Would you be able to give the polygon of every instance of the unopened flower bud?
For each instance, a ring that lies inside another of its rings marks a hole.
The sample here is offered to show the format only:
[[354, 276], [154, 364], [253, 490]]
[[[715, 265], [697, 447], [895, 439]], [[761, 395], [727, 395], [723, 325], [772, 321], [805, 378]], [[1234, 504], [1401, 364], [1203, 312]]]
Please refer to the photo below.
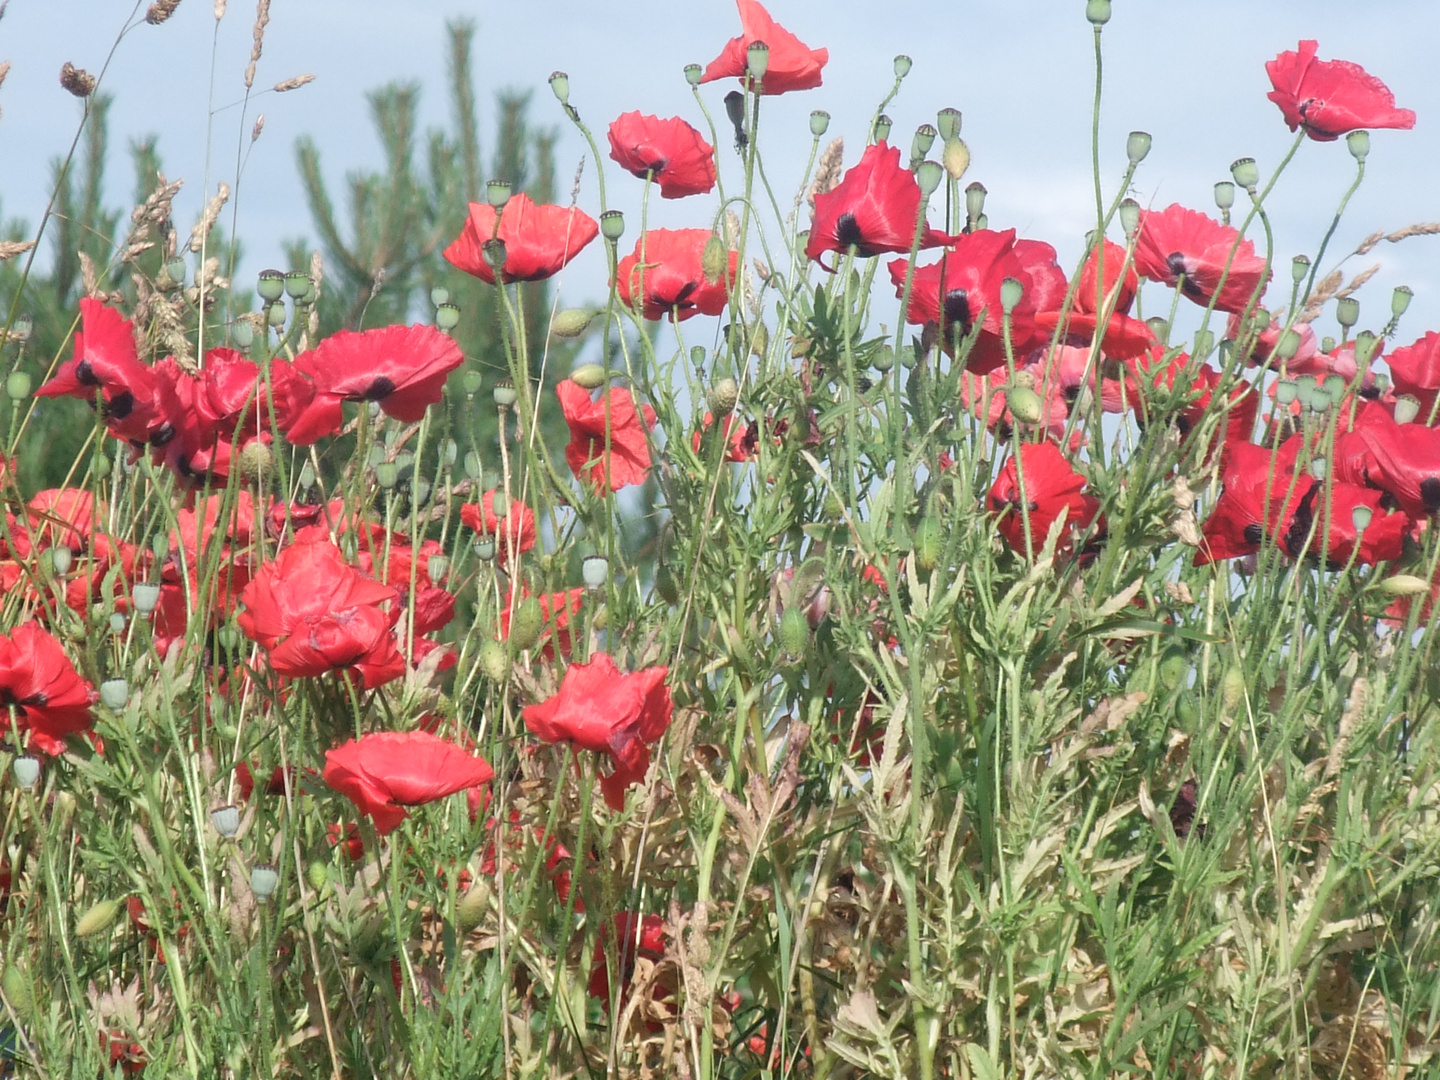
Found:
[[893, 121], [888, 115], [881, 113], [875, 122], [874, 131], [874, 137], [877, 142], [888, 141], [889, 136], [893, 126]]
[[1017, 385], [1012, 385], [1005, 390], [1007, 408], [1018, 422], [1033, 424], [1040, 421], [1043, 411], [1043, 402], [1039, 395], [1031, 388]]
[[588, 363], [579, 366], [571, 372], [570, 379], [578, 385], [588, 390], [594, 390], [604, 385], [608, 378], [608, 373], [603, 365], [596, 363]]
[[273, 866], [262, 864], [253, 868], [250, 875], [250, 887], [255, 899], [260, 902], [266, 902], [273, 896], [278, 886], [279, 880], [278, 872]]
[[1396, 402], [1394, 410], [1394, 418], [1398, 424], [1407, 424], [1412, 422], [1417, 418], [1420, 408], [1420, 402], [1415, 396], [1406, 394], [1399, 397]]
[[21, 400], [28, 396], [32, 387], [32, 378], [29, 373], [21, 370], [17, 370], [10, 373], [5, 382], [5, 389], [7, 396], [14, 400]]
[[3, 977], [0, 977], [0, 990], [3, 990], [5, 1000], [20, 1020], [25, 1021], [33, 1018], [35, 1011], [35, 1003], [32, 989], [28, 978], [18, 965], [12, 962], [6, 966]]
[[607, 210], [600, 215], [600, 229], [603, 236], [612, 243], [619, 240], [624, 232], [624, 216], [622, 211], [616, 210]]
[[1230, 181], [1221, 181], [1214, 184], [1214, 200], [1219, 209], [1227, 211], [1233, 207], [1235, 200], [1235, 184]]
[[1297, 353], [1300, 342], [1300, 333], [1293, 329], [1286, 329], [1280, 335], [1274, 349], [1275, 356], [1281, 360], [1289, 360], [1294, 358]]
[[1370, 148], [1370, 138], [1367, 130], [1355, 130], [1348, 134], [1346, 140], [1348, 150], [1357, 162], [1363, 163], [1367, 158]]
[[582, 562], [582, 578], [586, 586], [593, 590], [603, 588], [609, 577], [609, 561], [604, 555], [592, 555], [584, 558]]
[[1152, 143], [1152, 137], [1149, 133], [1142, 131], [1133, 131], [1127, 136], [1126, 148], [1127, 158], [1132, 165], [1139, 164], [1149, 153]]
[[579, 308], [570, 308], [559, 311], [552, 319], [550, 326], [551, 332], [554, 336], [569, 339], [581, 336], [589, 327], [598, 313], [595, 309]]
[[1336, 300], [1336, 321], [1343, 327], [1347, 329], [1352, 328], [1358, 322], [1359, 308], [1359, 300], [1352, 296], [1345, 296]]
[[895, 363], [895, 352], [892, 346], [888, 344], [882, 344], [876, 351], [872, 361], [873, 367], [882, 373], [887, 372], [892, 369]]
[[746, 69], [750, 77], [757, 82], [762, 80], [768, 70], [769, 60], [769, 45], [762, 41], [756, 41], [749, 45], [746, 52]]
[[895, 75], [898, 79], [902, 79], [906, 77], [910, 71], [913, 65], [912, 59], [908, 55], [900, 54], [895, 57], [893, 63], [893, 70]]
[[1009, 277], [1003, 279], [999, 290], [1002, 310], [1007, 315], [1013, 311], [1022, 299], [1025, 286], [1017, 279]]
[[1232, 177], [1237, 184], [1248, 192], [1253, 192], [1258, 184], [1260, 176], [1258, 166], [1253, 158], [1238, 158], [1231, 166]]
[[1111, 0], [1087, 0], [1086, 11], [1086, 18], [1091, 24], [1097, 27], [1105, 25], [1111, 19]]
[[1311, 266], [1311, 260], [1303, 254], [1295, 256], [1292, 260], [1292, 281], [1297, 284], [1303, 283], [1309, 273]]
[[22, 790], [29, 791], [34, 789], [39, 781], [41, 770], [40, 762], [34, 757], [29, 755], [24, 755], [15, 758], [12, 764], [12, 772], [17, 784]]
[[1208, 329], [1197, 330], [1194, 337], [1192, 351], [1195, 356], [1203, 358], [1209, 355], [1214, 350], [1214, 332]]
[[1126, 198], [1119, 206], [1118, 213], [1123, 231], [1128, 239], [1134, 236], [1139, 226], [1141, 207], [1137, 201]]
[[738, 385], [733, 378], [724, 378], [719, 380], [712, 386], [707, 395], [708, 403], [713, 414], [717, 416], [727, 415], [733, 412], [738, 401], [739, 393]]
[[508, 517], [510, 506], [510, 501], [509, 497], [506, 493], [496, 490], [491, 497], [491, 513], [498, 519], [503, 519]]
[[533, 597], [526, 597], [517, 607], [511, 620], [509, 639], [511, 647], [521, 652], [532, 648], [538, 641], [543, 628], [544, 616], [538, 600]]
[[987, 190], [984, 185], [977, 181], [967, 186], [964, 193], [967, 218], [971, 223], [976, 222], [983, 212]]
[[57, 576], [64, 577], [71, 568], [73, 560], [73, 552], [68, 546], [62, 545], [49, 549], [49, 558], [51, 568]]
[[684, 74], [687, 81], [692, 87], [697, 86], [701, 83], [704, 69], [702, 65], [693, 63], [685, 66], [684, 70]]
[[482, 673], [493, 682], [503, 682], [509, 673], [510, 667], [510, 659], [503, 643], [489, 638], [482, 645], [479, 652], [479, 661]]
[[1430, 586], [1428, 582], [1416, 576], [1403, 574], [1396, 574], [1385, 579], [1377, 586], [1379, 590], [1393, 596], [1408, 596], [1421, 594], [1430, 590]]
[[725, 274], [728, 266], [728, 253], [722, 239], [717, 234], [712, 234], [704, 246], [701, 263], [704, 276], [707, 282], [713, 285], [721, 280]]
[[1352, 508], [1352, 521], [1357, 533], [1363, 533], [1373, 519], [1373, 508], [1363, 504], [1358, 504]]
[[[957, 181], [963, 177], [969, 166], [971, 158], [967, 145], [956, 136], [945, 142], [941, 157], [945, 172], [951, 180]], [[970, 202], [970, 189], [980, 185], [972, 184], [966, 191], [967, 209]], [[982, 207], [984, 189], [982, 185], [980, 200]]]
[[285, 291], [285, 276], [280, 270], [268, 269], [260, 272], [257, 281], [256, 290], [260, 297], [268, 303], [278, 301]]
[[105, 900], [92, 905], [80, 918], [75, 927], [75, 932], [78, 937], [88, 937], [107, 929], [114, 921], [119, 909], [118, 901]]
[[1395, 288], [1392, 294], [1391, 310], [1393, 317], [1397, 319], [1403, 315], [1408, 308], [1413, 297], [1413, 290], [1403, 285]]
[[831, 118], [829, 113], [822, 110], [815, 110], [810, 113], [809, 128], [813, 136], [817, 139], [824, 135], [828, 128]]
[[126, 620], [124, 615], [116, 611], [109, 616], [109, 625], [112, 633], [118, 635], [124, 633], [126, 626]]
[[798, 659], [804, 655], [809, 644], [811, 633], [810, 627], [802, 609], [797, 606], [790, 606], [784, 611], [778, 626], [777, 639], [782, 651], [792, 659]]
[[962, 125], [962, 115], [961, 111], [952, 107], [948, 107], [940, 110], [937, 115], [936, 128], [939, 136], [944, 142], [959, 137]]
[[228, 804], [216, 808], [210, 813], [212, 826], [223, 839], [231, 839], [237, 834], [240, 823], [240, 812], [236, 806]]
[[939, 520], [932, 516], [927, 515], [918, 525], [914, 537], [914, 552], [918, 569], [927, 572], [933, 571], [938, 564], [944, 545], [944, 531]]
[[562, 104], [568, 104], [570, 89], [568, 74], [557, 70], [549, 78], [549, 84], [557, 100]]
[[436, 308], [434, 323], [437, 328], [446, 332], [454, 330], [458, 325], [461, 319], [461, 311], [457, 305], [450, 303], [443, 303]]
[[1161, 316], [1154, 316], [1145, 320], [1147, 326], [1155, 337], [1159, 340], [1163, 341], [1167, 340], [1169, 325], [1167, 319]]
[[1245, 699], [1246, 689], [1246, 682], [1243, 670], [1237, 666], [1231, 666], [1224, 672], [1221, 682], [1221, 701], [1226, 713], [1233, 713]]
[[915, 170], [915, 177], [923, 198], [928, 198], [937, 189], [944, 175], [945, 171], [940, 164], [932, 161], [921, 161]]
[[1320, 352], [1325, 353], [1332, 352], [1337, 346], [1337, 340], [1331, 335], [1326, 335], [1321, 338], [1320, 345]]
[[280, 329], [285, 325], [286, 319], [286, 311], [283, 303], [276, 303], [270, 305], [266, 311], [266, 319], [267, 325], [273, 328]]
[[490, 905], [493, 890], [487, 879], [481, 879], [462, 896], [457, 899], [455, 912], [456, 928], [462, 936], [467, 934], [479, 927]]
[[444, 555], [433, 555], [428, 558], [426, 568], [426, 575], [431, 584], [438, 587], [444, 580], [448, 572], [449, 558]]

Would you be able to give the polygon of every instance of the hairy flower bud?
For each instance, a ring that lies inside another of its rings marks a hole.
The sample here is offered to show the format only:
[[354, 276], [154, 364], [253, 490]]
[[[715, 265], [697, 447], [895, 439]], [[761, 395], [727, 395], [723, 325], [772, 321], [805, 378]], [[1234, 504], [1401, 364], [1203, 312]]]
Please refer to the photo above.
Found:
[[717, 235], [712, 234], [704, 246], [701, 263], [702, 271], [707, 282], [712, 285], [718, 283], [725, 274], [728, 266], [728, 253], [722, 239]]
[[511, 621], [509, 639], [511, 646], [519, 652], [532, 648], [538, 641], [543, 628], [543, 613], [538, 600], [533, 597], [526, 597], [517, 607]]
[[78, 937], [88, 937], [107, 929], [114, 921], [119, 909], [119, 903], [114, 900], [105, 900], [92, 905], [80, 918], [75, 927], [75, 932]]
[[608, 381], [608, 373], [603, 365], [596, 363], [587, 363], [576, 368], [572, 371], [570, 377], [573, 382], [588, 390], [598, 389]]
[[[946, 173], [951, 180], [958, 181], [967, 171], [971, 160], [971, 156], [967, 146], [959, 137], [946, 140], [942, 153], [942, 164]], [[970, 201], [970, 189], [966, 189], [967, 209]], [[982, 206], [984, 188], [980, 187]], [[971, 188], [979, 186], [972, 183]]]
[[558, 312], [551, 320], [551, 333], [557, 337], [569, 339], [581, 336], [589, 327], [599, 312], [592, 309], [580, 308], [569, 308]]
[[738, 401], [739, 395], [738, 385], [734, 379], [724, 378], [717, 381], [711, 388], [707, 395], [708, 403], [713, 414], [720, 416], [726, 415], [733, 412]]

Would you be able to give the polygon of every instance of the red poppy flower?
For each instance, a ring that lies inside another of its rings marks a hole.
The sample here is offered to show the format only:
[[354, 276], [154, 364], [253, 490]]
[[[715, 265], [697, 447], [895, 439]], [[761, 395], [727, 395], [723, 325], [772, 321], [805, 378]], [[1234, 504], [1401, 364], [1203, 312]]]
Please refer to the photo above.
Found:
[[384, 732], [369, 734], [327, 752], [323, 778], [328, 785], [354, 802], [361, 812], [370, 817], [381, 835], [391, 832], [407, 815], [407, 807], [422, 805], [492, 780], [495, 772], [483, 758], [471, 754], [451, 742], [422, 730], [402, 733]]
[[[1354, 484], [1335, 481], [1329, 484], [1315, 483], [1297, 504], [1293, 519], [1283, 538], [1285, 549], [1295, 559], [1307, 554], [1323, 558], [1329, 567], [1342, 568], [1353, 559], [1357, 565], [1372, 565], [1378, 561], [1398, 559], [1402, 553], [1404, 537], [1411, 524], [1407, 513], [1381, 506], [1385, 493]], [[1357, 529], [1354, 513], [1361, 506], [1372, 515], [1363, 530]]]
[[1290, 532], [1299, 505], [1316, 482], [1309, 474], [1295, 472], [1301, 443], [1300, 438], [1291, 438], [1276, 451], [1249, 443], [1231, 445], [1223, 479], [1222, 493], [1202, 528], [1204, 542], [1193, 557], [1196, 565], [1258, 553], [1267, 536], [1277, 542]]
[[566, 459], [577, 479], [589, 479], [598, 493], [618, 490], [630, 484], [642, 484], [647, 479], [651, 461], [646, 432], [653, 429], [656, 419], [654, 410], [647, 404], [637, 411], [630, 389], [612, 386], [596, 401], [587, 390], [567, 378], [556, 385], [556, 392], [572, 438], [565, 451]]
[[32, 747], [51, 754], [63, 752], [65, 737], [87, 729], [92, 725], [91, 707], [95, 699], [92, 685], [80, 676], [57, 640], [37, 623], [32, 621], [17, 626], [8, 636], [0, 634], [0, 733], [9, 734], [12, 718], [19, 729], [30, 733]]
[[1213, 302], [1217, 310], [1241, 313], [1271, 277], [1263, 259], [1256, 255], [1252, 241], [1240, 238], [1239, 231], [1198, 212], [1174, 203], [1163, 211], [1148, 211], [1141, 214], [1134, 259], [1136, 269], [1144, 277], [1173, 286], [1180, 284], [1183, 294], [1203, 306]]
[[705, 229], [654, 229], [643, 233], [632, 253], [620, 261], [616, 273], [616, 285], [621, 302], [633, 307], [638, 301], [643, 303], [643, 316], [653, 321], [672, 315], [679, 322], [698, 314], [717, 315], [724, 310], [737, 272], [738, 254], [733, 250], [728, 251], [726, 272], [714, 281], [707, 279], [703, 265], [704, 249], [714, 233]]
[[[1012, 278], [1022, 283], [1022, 296], [1010, 316], [1011, 349], [1018, 360], [1025, 360], [1030, 351], [1047, 343], [1050, 331], [1036, 323], [1036, 313], [1060, 308], [1066, 291], [1066, 282], [1051, 245], [1031, 240], [1017, 240], [1014, 229], [1001, 232], [981, 230], [955, 238], [953, 248], [943, 253], [937, 263], [914, 269], [906, 321], [913, 324], [938, 323], [942, 348], [952, 354], [957, 342], [977, 333], [966, 359], [966, 369], [980, 375], [1005, 364], [1004, 317], [1000, 294], [1004, 279]], [[896, 258], [888, 266], [898, 296], [902, 297], [908, 261]]]
[[468, 503], [462, 506], [460, 512], [461, 521], [480, 535], [496, 537], [496, 557], [502, 564], [513, 554], [521, 554], [533, 549], [537, 541], [535, 512], [517, 500], [507, 499], [506, 512], [503, 520], [494, 513], [496, 490], [485, 492], [479, 505]]
[[[561, 592], [539, 594], [536, 599], [540, 608], [542, 629], [536, 644], [545, 660], [554, 661], [557, 651], [561, 656], [569, 657], [573, 644], [570, 626], [570, 620], [579, 616], [586, 590], [582, 586]], [[507, 597], [499, 612], [500, 639], [509, 641], [511, 616], [511, 598]], [[522, 597], [528, 597], [528, 592], [522, 592]]]
[[1354, 129], [1412, 129], [1417, 118], [1412, 110], [1396, 107], [1393, 94], [1385, 84], [1356, 64], [1341, 60], [1321, 61], [1316, 59], [1317, 41], [1301, 40], [1297, 51], [1284, 51], [1265, 65], [1274, 90], [1266, 96], [1279, 106], [1291, 132], [1303, 127], [1310, 138], [1319, 141], [1332, 141]]
[[[1097, 303], [1114, 293], [1114, 299], [1102, 335], [1102, 353], [1115, 359], [1130, 359], [1146, 351], [1155, 341], [1153, 333], [1145, 322], [1128, 316], [1138, 288], [1138, 278], [1133, 263], [1127, 267], [1125, 249], [1107, 240], [1100, 247], [1091, 251], [1083, 267], [1071, 310], [1067, 312], [1041, 309], [1035, 316], [1036, 325], [1050, 333], [1063, 325], [1066, 341], [1082, 346], [1091, 344], [1099, 318]], [[1100, 283], [1103, 252], [1103, 289]]]
[[623, 114], [610, 125], [608, 132], [611, 149], [611, 158], [632, 174], [642, 179], [650, 176], [658, 184], [662, 198], [672, 199], [711, 192], [716, 182], [714, 149], [695, 128], [679, 117], [664, 119], [651, 115], [642, 115], [638, 110]]
[[87, 550], [94, 536], [96, 509], [94, 497], [90, 491], [78, 487], [40, 490], [26, 505], [26, 521], [28, 528], [24, 534], [12, 534], [13, 548], [22, 557], [34, 549], [43, 550], [53, 547], [67, 547], [77, 553]]
[[341, 553], [321, 530], [303, 533], [272, 562], [261, 567], [240, 595], [245, 608], [237, 618], [242, 631], [266, 649], [272, 670], [284, 677], [311, 677], [338, 670], [359, 675], [366, 688], [374, 688], [404, 673], [404, 660], [396, 646], [392, 630], [400, 614], [397, 591], [370, 579], [345, 561]]
[[295, 445], [309, 445], [340, 430], [342, 421], [341, 402], [377, 402], [384, 413], [405, 422], [419, 422], [429, 405], [440, 402], [446, 377], [462, 363], [463, 351], [454, 339], [431, 325], [393, 326], [362, 332], [341, 331], [323, 340], [315, 350], [303, 354], [295, 360], [295, 370], [312, 380], [313, 398], [290, 422], [286, 437]]
[[[961, 405], [1001, 439], [1008, 439], [1016, 422], [1007, 401], [1008, 374], [996, 369], [987, 375], [976, 375], [969, 371], [962, 371], [959, 382], [959, 398]], [[1044, 379], [1041, 363], [1020, 369], [1035, 377], [1035, 392], [1041, 397], [1041, 423], [1047, 437], [1058, 444], [1063, 438], [1069, 415], [1069, 404], [1058, 379]], [[1080, 434], [1077, 430], [1074, 434], [1077, 448]], [[1088, 359], [1088, 350], [1074, 350], [1082, 353]]]
[[[1028, 515], [1030, 543], [1034, 551], [1041, 551], [1053, 523], [1066, 511], [1066, 524], [1072, 529], [1084, 529], [1096, 521], [1100, 506], [1098, 499], [1082, 492], [1086, 482], [1053, 443], [1022, 443], [1019, 455], [1008, 460], [988, 495], [988, 508], [998, 516], [997, 528], [1014, 551], [1026, 554], [1025, 523]], [[1022, 470], [1025, 487], [1023, 507], [1019, 482]]]
[[594, 653], [589, 663], [572, 665], [566, 672], [558, 693], [542, 703], [525, 707], [523, 714], [526, 727], [541, 740], [550, 743], [571, 742], [582, 748], [609, 755], [614, 763], [614, 771], [600, 782], [608, 805], [622, 811], [627, 787], [642, 781], [651, 761], [648, 746], [658, 741], [669, 726], [673, 707], [666, 683], [667, 667], [654, 667], [631, 673], [621, 673], [607, 653]]
[[1396, 393], [1415, 397], [1421, 406], [1418, 415], [1424, 421], [1428, 421], [1440, 396], [1440, 334], [1432, 330], [1408, 346], [1393, 350], [1385, 357]]
[[[1142, 423], [1149, 422], [1156, 391], [1173, 393], [1181, 379], [1190, 379], [1188, 399], [1181, 402], [1171, 418], [1183, 437], [1187, 438], [1197, 428], [1211, 406], [1215, 389], [1221, 382], [1222, 374], [1208, 363], [1191, 371], [1191, 357], [1184, 353], [1169, 353], [1156, 344], [1151, 350], [1133, 361], [1133, 369], [1141, 378], [1137, 411]], [[1240, 380], [1230, 394], [1230, 405], [1225, 419], [1223, 445], [1249, 442], [1252, 435], [1260, 399], [1251, 382]]]
[[[914, 174], [900, 165], [900, 149], [882, 141], [866, 147], [859, 163], [848, 171], [833, 190], [815, 195], [813, 216], [805, 255], [817, 261], [823, 252], [845, 253], [853, 247], [860, 257], [872, 257], [885, 252], [909, 253], [922, 209], [922, 196]], [[925, 226], [921, 230], [920, 248], [934, 248], [952, 240], [948, 235]]]
[[487, 203], [471, 203], [469, 217], [461, 235], [444, 250], [443, 256], [459, 269], [488, 283], [495, 284], [495, 272], [485, 257], [484, 244], [493, 239], [504, 241], [505, 261], [500, 272], [504, 282], [543, 280], [557, 273], [598, 235], [598, 223], [577, 208], [535, 203], [524, 193], [512, 195], [500, 213]]
[[[727, 414], [721, 425], [726, 446], [724, 460], [728, 463], [743, 463], [750, 459], [753, 449], [758, 443], [758, 425], [748, 425], [736, 414]], [[700, 454], [705, 435], [715, 429], [715, 420], [713, 414], [707, 411], [703, 417], [701, 428], [692, 433], [692, 448], [696, 454]]]
[[[590, 996], [599, 999], [608, 1013], [614, 997], [622, 1010], [633, 978], [636, 959], [642, 957], [656, 964], [663, 959], [665, 952], [665, 929], [663, 920], [657, 915], [638, 916], [630, 912], [620, 912], [614, 916], [613, 931], [620, 968], [613, 979], [608, 969], [606, 939], [613, 928], [603, 925], [594, 950], [592, 973], [587, 988]], [[667, 989], [663, 995], [672, 996]]]
[[1355, 426], [1368, 452], [1365, 470], [1368, 481], [1393, 496], [1407, 512], [1417, 519], [1440, 511], [1440, 428], [1429, 428], [1417, 423], [1403, 425], [1396, 423], [1383, 406], [1373, 405], [1361, 411], [1366, 421]]
[[153, 370], [139, 361], [132, 323], [95, 298], [80, 299], [81, 330], [76, 333], [74, 357], [60, 366], [53, 377], [35, 391], [37, 396], [69, 396], [95, 404], [98, 390], [102, 401], [101, 411], [107, 427], [115, 437], [140, 445], [145, 443], [158, 420], [156, 383]]
[[828, 49], [811, 49], [773, 19], [758, 0], [737, 0], [743, 33], [727, 43], [719, 56], [708, 65], [702, 75], [701, 83], [729, 77], [746, 78], [749, 46], [761, 41], [768, 46], [768, 65], [764, 78], [756, 89], [762, 94], [776, 94], [819, 87], [822, 81], [822, 69], [828, 60]]

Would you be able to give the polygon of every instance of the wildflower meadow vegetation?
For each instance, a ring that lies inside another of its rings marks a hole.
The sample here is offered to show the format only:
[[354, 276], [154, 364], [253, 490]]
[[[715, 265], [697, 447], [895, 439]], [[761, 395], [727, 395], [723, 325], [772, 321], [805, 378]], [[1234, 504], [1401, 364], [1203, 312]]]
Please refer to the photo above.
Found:
[[[1077, 263], [988, 215], [955, 107], [904, 133], [886, 115], [912, 65], [903, 55], [868, 128], [771, 132], [768, 104], [824, 86], [829, 55], [752, 0], [737, 0], [741, 32], [683, 71], [694, 97], [686, 116], [589, 115], [584, 87], [555, 71], [544, 103], [508, 98], [495, 162], [480, 160], [466, 26], [451, 28], [455, 129], [432, 137], [425, 176], [408, 167], [414, 102], [395, 89], [371, 96], [389, 171], [351, 177], [352, 221], [337, 214], [311, 142], [298, 149], [321, 244], [242, 281], [221, 182], [188, 232], [152, 146], [137, 146], [138, 204], [128, 220], [98, 203], [107, 100], [96, 75], [68, 64], [60, 79], [86, 110], [45, 219], [0, 237], [0, 734], [0, 1074], [42, 1077], [406, 1077], [1370, 1078], [1440, 1076], [1440, 664], [1431, 630], [1440, 593], [1440, 331], [1405, 327], [1409, 290], [1377, 295], [1346, 259], [1440, 228], [1399, 223], [1345, 252], [1330, 243], [1375, 141], [1406, 139], [1416, 120], [1378, 77], [1307, 39], [1267, 63], [1273, 120], [1295, 134], [1280, 161], [1236, 160], [1207, 205], [1147, 204], [1134, 197], [1153, 140], [1131, 132], [1121, 175], [1094, 170], [1094, 215]], [[1335, 178], [1340, 209], [1305, 255], [1277, 251], [1269, 213], [1300, 169]], [[554, 132], [525, 126], [527, 108], [573, 130], [599, 180], [597, 205], [555, 184]], [[1097, 117], [1110, 0], [1074, 4], [1075, 33], [1093, 39]], [[609, 272], [566, 287], [588, 302], [562, 308], [546, 282], [585, 251]], [[776, 138], [809, 142], [804, 176], [767, 174], [763, 148]], [[656, 200], [682, 200], [688, 227], [651, 227]], [[260, 0], [245, 91], [253, 88], [271, 5]], [[131, 29], [168, 21], [179, 0], [154, 0]]]

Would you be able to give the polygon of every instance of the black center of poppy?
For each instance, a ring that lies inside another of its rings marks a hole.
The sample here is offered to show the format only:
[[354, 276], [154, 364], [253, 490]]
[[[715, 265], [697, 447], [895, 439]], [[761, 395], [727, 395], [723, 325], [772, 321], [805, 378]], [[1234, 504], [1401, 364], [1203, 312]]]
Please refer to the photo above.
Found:
[[853, 213], [846, 212], [840, 215], [836, 223], [835, 234], [838, 243], [841, 249], [845, 250], [851, 247], [863, 247], [863, 237], [858, 223]]
[[972, 321], [972, 313], [969, 303], [967, 290], [961, 289], [955, 289], [946, 293], [943, 306], [945, 319], [947, 323], [961, 327], [963, 333], [968, 335], [971, 329]]
[[75, 370], [75, 377], [80, 384], [88, 386], [99, 386], [99, 379], [95, 374], [89, 361], [87, 359], [79, 362]]
[[1243, 535], [1246, 543], [1258, 546], [1263, 541], [1263, 535], [1261, 527], [1258, 523], [1252, 523], [1244, 526]]
[[376, 377], [358, 400], [373, 402], [380, 401], [394, 392], [396, 388], [393, 380], [384, 376]]
[[1169, 254], [1166, 259], [1166, 265], [1170, 275], [1181, 282], [1181, 291], [1188, 297], [1195, 299], [1203, 299], [1203, 292], [1187, 268], [1184, 254], [1177, 251]]
[[666, 306], [677, 307], [687, 307], [689, 298], [699, 287], [698, 282], [689, 281], [682, 287], [676, 295], [672, 303]]
[[151, 446], [157, 448], [162, 447], [174, 438], [176, 434], [176, 430], [173, 424], [167, 423], [151, 433], [149, 440]]
[[1169, 254], [1166, 259], [1166, 265], [1170, 275], [1177, 278], [1187, 273], [1184, 256], [1181, 252], [1176, 251]]
[[1432, 513], [1440, 509], [1440, 480], [1435, 477], [1428, 477], [1420, 482], [1420, 493], [1426, 510]]
[[108, 419], [124, 419], [132, 412], [134, 405], [134, 395], [128, 391], [121, 393], [106, 403], [103, 410], [104, 416]]

